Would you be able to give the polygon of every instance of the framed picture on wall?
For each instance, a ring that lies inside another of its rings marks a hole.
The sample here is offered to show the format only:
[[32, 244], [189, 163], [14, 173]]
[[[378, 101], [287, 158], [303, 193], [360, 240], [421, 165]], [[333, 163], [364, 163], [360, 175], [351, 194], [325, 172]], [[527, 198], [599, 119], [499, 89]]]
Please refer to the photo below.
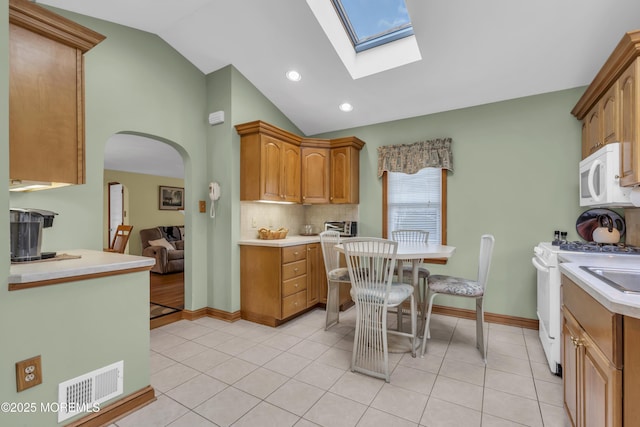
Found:
[[184, 210], [184, 188], [180, 187], [159, 186], [159, 210]]

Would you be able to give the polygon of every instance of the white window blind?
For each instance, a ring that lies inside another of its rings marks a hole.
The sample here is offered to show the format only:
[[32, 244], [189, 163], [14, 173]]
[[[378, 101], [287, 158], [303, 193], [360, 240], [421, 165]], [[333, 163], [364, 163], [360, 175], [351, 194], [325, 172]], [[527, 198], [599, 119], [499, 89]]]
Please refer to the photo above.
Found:
[[405, 229], [424, 230], [429, 232], [429, 242], [440, 244], [442, 240], [441, 232], [442, 228], [442, 208], [441, 204], [442, 185], [441, 181], [442, 175], [440, 168], [425, 168], [414, 174], [407, 174], [399, 172], [387, 172], [387, 223], [388, 236], [393, 230]]

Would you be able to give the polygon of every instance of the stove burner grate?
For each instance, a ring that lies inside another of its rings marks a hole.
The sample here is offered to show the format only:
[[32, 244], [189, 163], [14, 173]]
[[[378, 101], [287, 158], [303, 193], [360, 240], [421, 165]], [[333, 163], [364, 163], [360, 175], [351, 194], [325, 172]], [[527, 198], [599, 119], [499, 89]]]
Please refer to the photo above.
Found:
[[596, 253], [633, 254], [640, 255], [640, 247], [630, 246], [623, 244], [601, 244], [593, 242], [579, 242], [567, 242], [559, 244], [559, 249], [562, 250], [575, 252]]

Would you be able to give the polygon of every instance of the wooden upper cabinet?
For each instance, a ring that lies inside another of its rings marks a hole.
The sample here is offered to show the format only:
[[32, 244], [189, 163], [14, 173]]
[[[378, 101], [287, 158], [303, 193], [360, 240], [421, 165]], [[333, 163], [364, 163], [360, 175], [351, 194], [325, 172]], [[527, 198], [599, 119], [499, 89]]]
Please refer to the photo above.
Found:
[[640, 116], [639, 112], [640, 104], [640, 85], [638, 84], [640, 75], [640, 59], [636, 59], [621, 76], [618, 82], [620, 129], [621, 157], [621, 178], [620, 183], [624, 186], [633, 185], [640, 182]]
[[331, 194], [330, 199], [331, 203], [359, 203], [359, 168], [358, 164], [353, 164], [352, 160], [358, 153], [353, 153], [353, 149], [349, 147], [344, 147], [340, 148], [336, 148], [331, 151]]
[[619, 117], [618, 86], [617, 81], [605, 94], [599, 103], [600, 109], [600, 113], [602, 116], [602, 141], [604, 145], [619, 141]]
[[[260, 139], [261, 141], [261, 157], [259, 187], [260, 187], [260, 200], [295, 202], [300, 202], [300, 150], [298, 146], [277, 140], [264, 134]], [[248, 173], [248, 171], [243, 171], [243, 173]]]
[[248, 201], [267, 201], [300, 203], [300, 138], [290, 133], [260, 121], [257, 121], [235, 126], [241, 137], [241, 150], [240, 154], [241, 168], [241, 174], [240, 199]]
[[287, 202], [301, 203], [300, 192], [301, 165], [300, 160], [300, 147], [292, 144], [283, 143], [283, 155], [282, 184], [282, 199]]
[[619, 137], [619, 114], [618, 91], [617, 81], [588, 113], [583, 125], [586, 130], [586, 138], [583, 142], [583, 159], [608, 143], [617, 142]]
[[281, 201], [310, 204], [343, 203], [359, 203], [359, 152], [365, 143], [355, 137], [348, 137], [329, 140], [325, 139], [303, 138], [261, 121], [257, 121], [235, 126], [241, 138], [241, 200], [252, 201]]
[[586, 147], [583, 147], [583, 157], [586, 157], [594, 152], [603, 145], [602, 140], [602, 125], [599, 105], [597, 105], [588, 113], [585, 123], [587, 134]]
[[365, 143], [355, 137], [348, 137], [346, 138], [336, 139], [332, 140], [331, 161], [331, 190], [330, 199], [331, 203], [336, 203], [355, 204], [359, 203], [359, 153]]
[[260, 179], [261, 195], [263, 199], [272, 200], [280, 200], [281, 194], [281, 175], [283, 167], [283, 150], [282, 143], [265, 135], [261, 142], [261, 174]]
[[605, 144], [616, 142], [621, 144], [620, 182], [621, 186], [632, 186], [640, 184], [640, 90], [638, 83], [640, 68], [640, 29], [625, 34], [572, 111], [576, 118], [583, 121], [582, 140], [582, 158], [586, 157]]
[[327, 148], [303, 147], [301, 151], [302, 167], [302, 203], [323, 204], [329, 203], [330, 191], [330, 154], [331, 150]]
[[81, 184], [85, 182], [84, 75], [83, 54], [105, 38], [99, 34], [26, 0], [9, 0], [9, 93], [10, 181], [15, 184], [21, 181], [32, 181], [68, 184]]

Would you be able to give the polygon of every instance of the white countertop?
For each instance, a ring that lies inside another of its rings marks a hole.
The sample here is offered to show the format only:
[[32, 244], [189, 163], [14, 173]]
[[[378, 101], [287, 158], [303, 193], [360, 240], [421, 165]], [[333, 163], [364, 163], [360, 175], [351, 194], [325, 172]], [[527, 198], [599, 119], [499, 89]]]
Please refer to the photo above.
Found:
[[8, 284], [18, 284], [68, 278], [80, 276], [153, 266], [155, 262], [154, 258], [83, 249], [57, 251], [58, 254], [65, 254], [79, 256], [81, 257], [76, 259], [64, 259], [57, 261], [19, 263], [11, 264]]
[[577, 284], [591, 296], [610, 311], [616, 313], [633, 317], [640, 318], [640, 295], [621, 292], [579, 267], [582, 266], [640, 269], [640, 255], [614, 255], [596, 254], [564, 253], [558, 255], [561, 261], [560, 270]]
[[282, 239], [278, 239], [268, 240], [255, 238], [253, 239], [243, 239], [237, 242], [239, 245], [260, 246], [279, 247], [283, 247], [299, 245], [311, 243], [316, 243], [320, 242], [320, 238], [318, 235], [308, 236], [296, 235], [292, 235]]

